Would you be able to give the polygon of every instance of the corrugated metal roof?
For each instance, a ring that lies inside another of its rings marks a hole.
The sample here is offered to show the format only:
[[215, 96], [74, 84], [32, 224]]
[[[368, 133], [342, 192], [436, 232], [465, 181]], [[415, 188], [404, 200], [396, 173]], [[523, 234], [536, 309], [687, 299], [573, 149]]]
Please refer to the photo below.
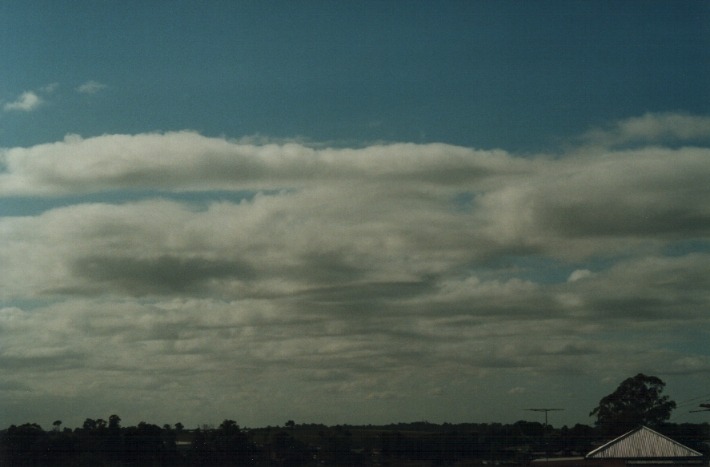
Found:
[[623, 435], [588, 453], [585, 457], [589, 459], [628, 459], [651, 458], [677, 458], [702, 457], [702, 454], [644, 426]]

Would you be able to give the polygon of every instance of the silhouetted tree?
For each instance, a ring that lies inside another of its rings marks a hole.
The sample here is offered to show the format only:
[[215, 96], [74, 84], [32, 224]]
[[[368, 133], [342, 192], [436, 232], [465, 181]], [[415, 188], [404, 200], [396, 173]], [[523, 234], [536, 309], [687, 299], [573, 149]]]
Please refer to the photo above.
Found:
[[250, 451], [250, 444], [247, 436], [241, 430], [238, 424], [233, 420], [226, 420], [222, 422], [214, 434], [214, 448], [216, 465], [244, 465], [248, 463]]
[[271, 436], [271, 448], [272, 460], [280, 465], [291, 466], [303, 465], [308, 462], [309, 458], [308, 447], [302, 442], [296, 439], [284, 431], [280, 431]]
[[79, 451], [77, 438], [73, 432], [68, 428], [63, 431], [54, 430], [48, 434], [47, 457], [50, 462], [44, 465], [64, 466], [68, 467], [77, 465]]
[[124, 449], [122, 435], [120, 425], [121, 418], [115, 414], [109, 415], [108, 428], [108, 433], [105, 442], [105, 454], [113, 461], [117, 461], [122, 458]]
[[147, 466], [160, 465], [164, 456], [164, 447], [160, 427], [156, 425], [140, 422], [137, 427], [131, 427], [124, 429], [125, 449], [125, 459], [129, 465]]
[[12, 425], [5, 434], [3, 442], [4, 447], [3, 460], [3, 465], [12, 466], [36, 466], [49, 464], [49, 460], [47, 455], [48, 439], [48, 435], [42, 430], [41, 426], [35, 423], [27, 423], [19, 426]]
[[207, 465], [207, 461], [209, 458], [209, 453], [210, 451], [207, 437], [204, 430], [197, 428], [193, 433], [191, 448], [189, 455], [194, 465]]
[[85, 430], [92, 430], [96, 429], [97, 426], [96, 421], [90, 418], [87, 418], [83, 423], [82, 428]]
[[621, 434], [642, 425], [656, 428], [669, 419], [672, 411], [676, 406], [675, 402], [669, 399], [669, 396], [661, 396], [666, 383], [657, 377], [649, 376], [640, 373], [635, 376], [624, 380], [613, 393], [608, 395], [601, 399], [599, 405], [589, 414], [596, 417], [595, 425], [603, 430], [605, 434], [610, 435]]
[[109, 417], [109, 421], [108, 428], [111, 429], [116, 430], [120, 428], [120, 423], [121, 419], [118, 415], [114, 414], [113, 414]]

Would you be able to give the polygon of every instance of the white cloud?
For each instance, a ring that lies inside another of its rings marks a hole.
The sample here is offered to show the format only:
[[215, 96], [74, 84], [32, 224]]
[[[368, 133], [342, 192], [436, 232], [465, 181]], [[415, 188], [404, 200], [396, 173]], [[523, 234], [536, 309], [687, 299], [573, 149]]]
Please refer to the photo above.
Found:
[[[490, 406], [505, 392], [528, 398], [544, 381], [601, 380], [610, 373], [624, 377], [643, 371], [688, 378], [707, 376], [707, 359], [691, 349], [679, 351], [684, 329], [708, 330], [710, 205], [710, 153], [703, 147], [673, 149], [653, 147], [550, 158], [525, 159], [500, 151], [482, 151], [446, 145], [375, 145], [359, 149], [314, 148], [295, 143], [258, 145], [180, 132], [163, 134], [113, 135], [82, 139], [74, 134], [57, 143], [1, 150], [0, 192], [10, 204], [19, 196], [59, 197], [54, 208], [24, 216], [0, 217], [0, 337], [0, 363], [14, 371], [0, 378], [0, 390], [13, 407], [69, 406], [88, 399], [123, 416], [142, 400], [141, 416], [158, 419], [189, 412], [183, 423], [205, 423], [205, 417], [224, 417], [234, 405], [254, 407], [240, 416], [248, 423], [280, 423], [285, 412], [341, 422], [329, 407], [362, 414], [367, 423], [445, 398], [453, 416]], [[372, 407], [382, 399], [393, 405], [383, 412]], [[581, 410], [585, 417], [607, 388]], [[295, 397], [303, 407], [317, 407], [315, 413], [292, 407]], [[112, 202], [99, 202], [100, 191], [110, 191]], [[135, 189], [134, 193], [116, 201], [116, 193]], [[159, 396], [167, 391], [174, 395], [169, 402]], [[135, 193], [153, 193], [138, 201]], [[228, 197], [223, 190], [242, 193]]]
[[593, 276], [593, 272], [587, 269], [577, 269], [571, 273], [568, 279], [568, 282], [573, 282], [587, 278]]
[[6, 103], [3, 107], [5, 111], [23, 111], [28, 112], [34, 110], [41, 105], [43, 101], [35, 92], [31, 91], [26, 91], [19, 96], [14, 102]]
[[96, 81], [91, 80], [79, 85], [76, 89], [78, 93], [85, 94], [95, 94], [107, 88], [107, 85], [100, 83]]
[[64, 141], [27, 148], [4, 149], [1, 156], [9, 171], [0, 178], [0, 193], [8, 194], [55, 193], [70, 193], [129, 188], [156, 188], [172, 190], [237, 189], [276, 189], [300, 187], [314, 183], [369, 181], [385, 186], [393, 178], [403, 182], [422, 182], [432, 186], [459, 186], [477, 182], [495, 183], [496, 176], [525, 171], [530, 162], [513, 158], [501, 151], [480, 151], [440, 144], [421, 145], [397, 144], [356, 149], [315, 149], [295, 143], [257, 146], [232, 142], [221, 138], [208, 138], [192, 132], [178, 132], [165, 134], [111, 135], [82, 139], [72, 135]]
[[701, 140], [706, 142], [710, 140], [710, 117], [668, 113], [647, 113], [642, 116], [630, 118], [619, 122], [610, 128], [591, 130], [585, 134], [583, 139], [593, 145], [613, 146], [636, 143], [681, 142]]

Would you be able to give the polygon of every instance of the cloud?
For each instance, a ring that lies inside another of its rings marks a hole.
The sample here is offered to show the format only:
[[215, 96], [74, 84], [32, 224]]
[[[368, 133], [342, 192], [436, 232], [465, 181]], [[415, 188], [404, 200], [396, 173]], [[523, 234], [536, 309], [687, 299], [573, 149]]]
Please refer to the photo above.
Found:
[[14, 148], [3, 151], [2, 158], [9, 172], [3, 179], [0, 188], [4, 194], [15, 189], [17, 194], [44, 193], [72, 193], [129, 188], [162, 188], [172, 190], [229, 189], [241, 188], [278, 189], [301, 186], [314, 181], [383, 180], [419, 181], [442, 185], [455, 185], [486, 178], [490, 181], [496, 173], [520, 170], [517, 166], [530, 165], [526, 161], [512, 158], [501, 151], [479, 151], [441, 144], [420, 145], [397, 144], [356, 149], [315, 149], [295, 143], [257, 146], [232, 142], [221, 138], [208, 138], [192, 132], [176, 132], [164, 134], [112, 135], [83, 139], [75, 135], [68, 135], [65, 141], [25, 148]]
[[50, 94], [56, 91], [56, 90], [59, 86], [59, 83], [55, 82], [54, 82], [40, 88], [40, 91], [43, 93]]
[[[13, 407], [71, 408], [83, 399], [116, 413], [137, 412], [147, 419], [169, 420], [177, 413], [189, 413], [182, 423], [202, 423], [225, 417], [234, 406], [251, 407], [239, 416], [248, 423], [280, 423], [284, 412], [326, 422], [341, 422], [340, 413], [359, 413], [367, 424], [401, 419], [413, 407], [455, 420], [463, 412], [484, 414], [503, 393], [530, 398], [545, 384], [591, 381], [599, 392], [580, 412], [583, 418], [608, 389], [597, 384], [612, 372], [614, 381], [641, 371], [689, 380], [706, 378], [710, 369], [706, 354], [710, 266], [710, 151], [702, 146], [671, 148], [657, 145], [597, 152], [571, 152], [560, 157], [523, 158], [503, 151], [484, 151], [441, 144], [373, 145], [357, 149], [314, 148], [300, 143], [262, 144], [207, 137], [188, 131], [162, 134], [70, 136], [56, 143], [1, 150], [0, 192], [8, 204], [44, 199], [46, 208], [23, 216], [0, 216], [0, 342], [0, 361], [14, 371], [0, 378], [0, 391]], [[447, 401], [434, 410], [432, 399]]]
[[28, 112], [34, 110], [40, 106], [43, 102], [43, 101], [38, 94], [32, 91], [26, 91], [19, 96], [14, 102], [6, 103], [3, 107], [5, 111], [21, 111]]
[[587, 143], [595, 145], [614, 146], [629, 144], [670, 142], [674, 143], [681, 142], [710, 141], [710, 117], [669, 113], [647, 113], [639, 117], [634, 117], [618, 122], [612, 127], [605, 129], [592, 129], [582, 137]]
[[107, 85], [100, 83], [96, 81], [91, 80], [79, 85], [76, 89], [76, 91], [82, 94], [95, 94], [107, 88]]
[[593, 272], [589, 270], [585, 269], [577, 269], [571, 273], [568, 279], [568, 282], [573, 282], [587, 278], [593, 276]]
[[218, 280], [222, 278], [248, 278], [251, 274], [251, 267], [244, 265], [240, 265], [235, 261], [222, 261], [218, 259], [190, 258], [175, 256], [162, 256], [147, 259], [104, 256], [95, 255], [78, 259], [72, 266], [75, 275], [82, 277], [100, 286], [100, 290], [105, 291], [107, 287], [116, 287], [132, 294], [141, 294], [153, 292], [165, 293], [188, 294], [197, 286], [204, 282]]
[[633, 243], [700, 237], [706, 236], [710, 228], [707, 204], [708, 190], [702, 187], [700, 180], [710, 175], [708, 163], [709, 149], [696, 147], [675, 149], [650, 147], [631, 150], [614, 151], [547, 162], [539, 173], [518, 184], [511, 184], [481, 196], [480, 205], [491, 213], [494, 231], [498, 231], [501, 239], [506, 238], [528, 248], [543, 248], [547, 254], [570, 258], [588, 255], [603, 251], [607, 254], [624, 251]]

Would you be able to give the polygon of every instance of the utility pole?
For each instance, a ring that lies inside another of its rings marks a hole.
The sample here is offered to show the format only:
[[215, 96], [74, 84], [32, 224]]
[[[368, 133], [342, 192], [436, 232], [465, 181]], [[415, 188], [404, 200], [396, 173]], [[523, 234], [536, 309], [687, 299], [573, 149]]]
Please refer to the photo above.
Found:
[[547, 430], [548, 424], [548, 413], [552, 411], [562, 411], [565, 409], [557, 408], [530, 408], [524, 410], [539, 412], [545, 412], [545, 423], [543, 427], [543, 440], [545, 447], [545, 462], [547, 463], [549, 460], [549, 448], [548, 444], [545, 440], [545, 434]]

